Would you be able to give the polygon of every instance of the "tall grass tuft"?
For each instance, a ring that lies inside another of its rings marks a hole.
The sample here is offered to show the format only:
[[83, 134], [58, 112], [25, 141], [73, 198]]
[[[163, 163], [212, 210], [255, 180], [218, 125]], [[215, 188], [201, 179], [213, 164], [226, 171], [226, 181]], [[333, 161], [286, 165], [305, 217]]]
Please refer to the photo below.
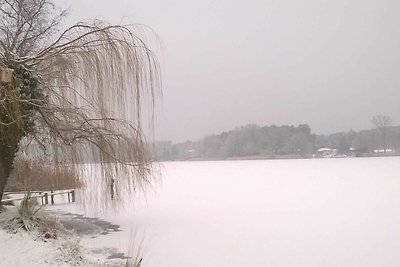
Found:
[[39, 214], [40, 207], [37, 206], [37, 202], [36, 199], [32, 198], [29, 192], [28, 192], [25, 196], [17, 210], [18, 212], [16, 217], [11, 221], [14, 225], [14, 228], [21, 228], [29, 232], [33, 230], [38, 228], [41, 220]]
[[125, 266], [128, 267], [141, 267], [142, 265], [144, 250], [144, 235], [140, 238], [137, 233], [137, 230], [131, 232], [130, 241], [128, 251], [128, 258], [126, 261]]
[[21, 230], [31, 233], [33, 232], [38, 235], [39, 238], [45, 241], [49, 239], [56, 239], [62, 234], [68, 233], [67, 231], [59, 221], [56, 217], [50, 215], [45, 212], [43, 212], [37, 202], [36, 198], [32, 197], [28, 192], [18, 207], [13, 207], [5, 211], [0, 217], [0, 226], [9, 232], [13, 233], [17, 233]]

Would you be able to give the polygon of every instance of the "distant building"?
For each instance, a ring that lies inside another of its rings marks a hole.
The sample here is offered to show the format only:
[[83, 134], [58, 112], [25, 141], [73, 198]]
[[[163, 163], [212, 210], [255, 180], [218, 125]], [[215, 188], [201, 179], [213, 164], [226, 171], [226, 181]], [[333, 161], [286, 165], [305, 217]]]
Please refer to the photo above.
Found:
[[385, 150], [386, 149], [377, 149], [373, 150], [374, 153], [379, 154], [384, 154], [386, 152], [387, 153], [391, 153], [395, 152], [394, 149], [387, 148], [385, 152]]
[[325, 148], [321, 148], [317, 150], [316, 156], [319, 157], [329, 158], [334, 157], [337, 155], [337, 149]]

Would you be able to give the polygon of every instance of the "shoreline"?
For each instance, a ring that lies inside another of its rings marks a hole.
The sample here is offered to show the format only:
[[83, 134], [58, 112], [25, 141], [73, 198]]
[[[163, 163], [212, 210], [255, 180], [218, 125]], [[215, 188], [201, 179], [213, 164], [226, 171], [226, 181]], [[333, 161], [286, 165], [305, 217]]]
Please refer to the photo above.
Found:
[[236, 157], [222, 158], [224, 157], [218, 158], [219, 157], [213, 158], [212, 157], [208, 158], [203, 157], [197, 158], [175, 159], [164, 159], [159, 162], [199, 162], [218, 161], [216, 162], [225, 161], [248, 161], [271, 160], [271, 161], [278, 160], [296, 160], [319, 159], [332, 159], [355, 158], [363, 159], [372, 158], [378, 158], [395, 157], [399, 157], [400, 154], [380, 155], [374, 155], [373, 154], [366, 156], [357, 156], [335, 157], [314, 157], [311, 155], [307, 155], [302, 157], [297, 155], [289, 155], [269, 157], [270, 156], [255, 156], [257, 155], [251, 156]]

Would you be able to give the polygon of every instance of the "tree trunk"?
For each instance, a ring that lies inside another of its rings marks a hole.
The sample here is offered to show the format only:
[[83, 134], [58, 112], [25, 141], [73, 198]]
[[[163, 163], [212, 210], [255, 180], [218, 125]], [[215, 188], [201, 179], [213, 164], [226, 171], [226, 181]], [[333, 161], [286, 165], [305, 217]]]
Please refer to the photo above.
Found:
[[2, 206], [1, 202], [3, 195], [4, 190], [8, 179], [8, 176], [6, 171], [0, 159], [0, 211], [1, 213]]
[[[13, 143], [10, 145], [6, 145], [0, 144], [0, 200], [2, 199], [5, 188], [11, 172], [13, 168], [13, 163], [16, 153], [18, 147], [18, 143]], [[0, 204], [0, 210], [2, 205], [1, 206], [1, 201]]]

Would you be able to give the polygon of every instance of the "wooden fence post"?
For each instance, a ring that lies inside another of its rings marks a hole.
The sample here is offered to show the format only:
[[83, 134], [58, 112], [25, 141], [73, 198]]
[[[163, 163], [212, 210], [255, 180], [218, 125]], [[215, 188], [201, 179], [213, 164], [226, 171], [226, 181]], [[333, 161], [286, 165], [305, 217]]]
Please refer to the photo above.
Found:
[[72, 202], [75, 202], [75, 190], [72, 190], [71, 192], [71, 196]]
[[52, 185], [51, 192], [51, 196], [50, 194], [51, 201], [51, 205], [54, 205], [54, 192], [53, 187]]
[[48, 198], [48, 194], [46, 191], [44, 194], [44, 199], [45, 205], [48, 205], [48, 201], [49, 203]]

